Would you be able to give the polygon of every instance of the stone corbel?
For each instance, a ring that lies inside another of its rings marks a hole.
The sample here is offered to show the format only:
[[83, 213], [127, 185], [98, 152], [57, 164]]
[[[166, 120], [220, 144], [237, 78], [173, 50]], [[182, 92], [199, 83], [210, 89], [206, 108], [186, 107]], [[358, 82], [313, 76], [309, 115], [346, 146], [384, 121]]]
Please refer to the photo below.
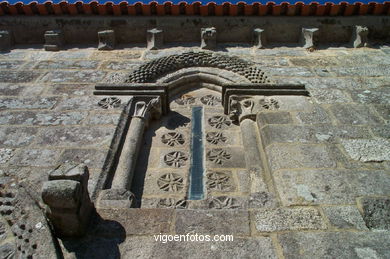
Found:
[[160, 49], [163, 47], [163, 31], [156, 28], [149, 30], [147, 30], [147, 49], [153, 50]]
[[82, 164], [78, 165], [71, 163], [65, 163], [49, 173], [49, 180], [43, 184], [42, 195], [42, 199], [47, 206], [46, 210], [46, 214], [55, 228], [57, 235], [62, 236], [79, 236], [84, 235], [90, 221], [90, 217], [93, 210], [93, 205], [90, 199], [87, 188], [88, 184], [89, 174], [87, 166]]
[[139, 97], [135, 97], [134, 96], [135, 100], [140, 99], [141, 100], [136, 101], [134, 105], [134, 112], [132, 117], [136, 117], [144, 119], [147, 121], [150, 119], [157, 119], [161, 116], [162, 112], [161, 102], [161, 98], [157, 96], [158, 97], [150, 97], [145, 99], [145, 97], [141, 98]]
[[314, 48], [317, 46], [318, 40], [319, 29], [317, 28], [302, 28], [301, 41], [302, 45], [303, 43], [303, 48], [310, 49], [310, 48]]
[[368, 45], [368, 35], [369, 31], [367, 27], [359, 26], [355, 26], [353, 30], [352, 38], [351, 41], [354, 48], [367, 47]]
[[5, 30], [1, 30], [0, 33], [0, 51], [8, 51], [11, 47], [13, 44], [13, 40], [12, 33], [9, 31]]
[[201, 49], [215, 49], [217, 44], [217, 33], [216, 28], [212, 27], [210, 28], [202, 28], [201, 31]]
[[255, 28], [253, 32], [254, 36], [254, 46], [255, 48], [260, 49], [264, 48], [264, 47], [266, 43], [265, 34], [264, 29], [259, 28]]

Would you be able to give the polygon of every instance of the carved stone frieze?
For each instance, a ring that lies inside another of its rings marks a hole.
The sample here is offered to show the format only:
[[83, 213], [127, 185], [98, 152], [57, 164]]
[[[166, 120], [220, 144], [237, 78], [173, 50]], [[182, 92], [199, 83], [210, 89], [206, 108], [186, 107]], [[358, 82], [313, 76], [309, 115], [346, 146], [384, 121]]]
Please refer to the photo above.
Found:
[[200, 101], [205, 105], [211, 106], [215, 106], [221, 103], [221, 99], [219, 97], [212, 95], [208, 95], [201, 97]]
[[227, 150], [216, 148], [218, 149], [213, 149], [209, 151], [208, 151], [206, 156], [208, 160], [217, 164], [221, 165], [228, 160], [230, 160], [232, 156]]
[[157, 207], [175, 209], [186, 209], [188, 205], [186, 200], [184, 199], [165, 198], [164, 198], [158, 201]]
[[108, 98], [104, 98], [99, 101], [98, 104], [101, 108], [106, 109], [111, 109], [115, 108], [120, 107], [121, 103], [121, 100], [119, 98], [115, 97], [106, 97]]
[[175, 102], [180, 105], [189, 105], [195, 103], [195, 98], [189, 95], [183, 95], [179, 98], [175, 99]]
[[184, 167], [186, 164], [187, 159], [188, 161], [188, 157], [184, 152], [180, 151], [175, 151], [169, 153], [164, 156], [164, 162], [169, 166], [175, 167], [177, 168]]
[[218, 129], [225, 129], [231, 126], [232, 122], [227, 116], [223, 115], [217, 115], [208, 119], [208, 122], [210, 126], [215, 128]]
[[218, 197], [212, 198], [209, 202], [209, 208], [214, 209], [236, 209], [241, 207], [239, 203], [235, 198], [231, 197], [221, 196], [222, 197]]
[[185, 142], [183, 134], [176, 132], [169, 132], [165, 134], [161, 137], [162, 144], [163, 143], [167, 145], [172, 147], [176, 146], [180, 146], [184, 144]]
[[217, 145], [223, 143], [225, 143], [227, 141], [227, 137], [225, 136], [223, 132], [208, 132], [206, 135], [206, 141], [212, 144]]
[[177, 192], [181, 191], [184, 187], [184, 181], [183, 177], [178, 174], [174, 173], [167, 173], [158, 178], [157, 183], [158, 187], [162, 190], [166, 192]]
[[207, 175], [207, 182], [206, 182], [208, 189], [212, 190], [221, 191], [228, 191], [233, 189], [235, 187], [232, 185], [232, 181], [231, 176], [228, 172], [224, 172], [214, 171], [213, 172], [209, 172]]

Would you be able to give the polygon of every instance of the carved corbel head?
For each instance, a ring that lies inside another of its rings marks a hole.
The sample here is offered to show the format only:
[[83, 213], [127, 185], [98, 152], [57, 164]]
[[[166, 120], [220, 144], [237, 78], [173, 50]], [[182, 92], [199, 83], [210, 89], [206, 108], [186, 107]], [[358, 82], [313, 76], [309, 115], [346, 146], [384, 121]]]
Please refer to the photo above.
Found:
[[248, 119], [255, 120], [256, 116], [255, 111], [255, 101], [253, 98], [245, 96], [231, 96], [229, 99], [229, 115], [231, 120], [235, 122], [240, 122], [245, 119]]

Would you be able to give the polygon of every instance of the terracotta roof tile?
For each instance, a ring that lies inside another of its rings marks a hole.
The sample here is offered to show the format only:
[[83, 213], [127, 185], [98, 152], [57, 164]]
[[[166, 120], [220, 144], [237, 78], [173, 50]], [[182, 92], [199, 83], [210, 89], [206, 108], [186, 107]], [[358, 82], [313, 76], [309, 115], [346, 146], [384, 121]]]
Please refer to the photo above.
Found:
[[0, 3], [0, 15], [61, 15], [65, 14], [70, 15], [113, 15], [117, 16], [126, 15], [160, 16], [165, 15], [190, 15], [213, 16], [263, 16], [267, 15], [276, 16], [341, 16], [364, 15], [390, 15], [390, 2], [385, 2], [381, 3], [373, 2], [366, 4], [360, 2], [350, 3], [345, 2], [335, 3], [328, 2], [324, 4], [313, 2], [306, 4], [302, 2], [297, 2], [293, 4], [286, 2], [278, 4], [269, 1], [265, 4], [259, 3], [246, 4], [245, 2], [238, 2], [236, 5], [229, 2], [218, 4], [211, 2], [204, 4], [197, 2], [190, 3], [182, 2], [175, 4], [171, 2], [165, 2], [161, 4], [154, 1], [147, 3], [138, 2], [130, 5], [126, 0], [115, 5], [112, 1], [101, 4], [95, 1], [88, 3], [78, 1], [74, 4], [63, 1], [59, 3], [55, 3], [48, 1], [42, 4], [35, 1], [25, 4], [21, 2], [10, 4], [5, 0]]

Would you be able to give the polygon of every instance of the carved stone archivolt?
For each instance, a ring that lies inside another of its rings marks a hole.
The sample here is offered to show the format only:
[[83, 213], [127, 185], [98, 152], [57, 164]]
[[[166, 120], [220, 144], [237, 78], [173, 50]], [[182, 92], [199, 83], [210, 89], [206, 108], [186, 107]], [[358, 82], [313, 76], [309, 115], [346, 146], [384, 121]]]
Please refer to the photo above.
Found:
[[153, 82], [160, 77], [183, 68], [192, 67], [214, 67], [231, 71], [243, 76], [253, 83], [269, 83], [270, 81], [263, 71], [257, 67], [256, 67], [254, 63], [246, 61], [234, 56], [230, 56], [218, 53], [207, 51], [194, 52], [186, 52], [182, 54], [177, 54], [164, 57], [153, 60], [141, 66], [128, 77], [125, 81], [125, 83], [149, 83]]
[[184, 181], [183, 177], [178, 174], [174, 173], [168, 173], [163, 175], [157, 180], [157, 184], [160, 189], [166, 192], [177, 192], [181, 191], [184, 187]]
[[213, 149], [209, 151], [208, 151], [206, 156], [208, 160], [215, 163], [216, 164], [222, 165], [223, 164], [228, 160], [230, 160], [232, 156], [229, 152], [223, 149]]
[[208, 132], [206, 135], [206, 141], [212, 144], [219, 145], [217, 144], [225, 143], [227, 141], [227, 137], [225, 136], [223, 132]]
[[183, 152], [179, 151], [175, 151], [169, 153], [164, 156], [164, 162], [169, 166], [175, 167], [177, 168], [184, 167], [186, 164], [187, 159], [188, 161], [188, 156]]
[[172, 147], [176, 146], [180, 146], [184, 144], [185, 142], [185, 140], [183, 134], [176, 132], [169, 132], [165, 134], [161, 137], [162, 144], [163, 143], [167, 145]]
[[209, 125], [217, 129], [225, 129], [229, 127], [232, 123], [232, 121], [227, 116], [223, 115], [217, 115], [208, 119], [208, 121]]

